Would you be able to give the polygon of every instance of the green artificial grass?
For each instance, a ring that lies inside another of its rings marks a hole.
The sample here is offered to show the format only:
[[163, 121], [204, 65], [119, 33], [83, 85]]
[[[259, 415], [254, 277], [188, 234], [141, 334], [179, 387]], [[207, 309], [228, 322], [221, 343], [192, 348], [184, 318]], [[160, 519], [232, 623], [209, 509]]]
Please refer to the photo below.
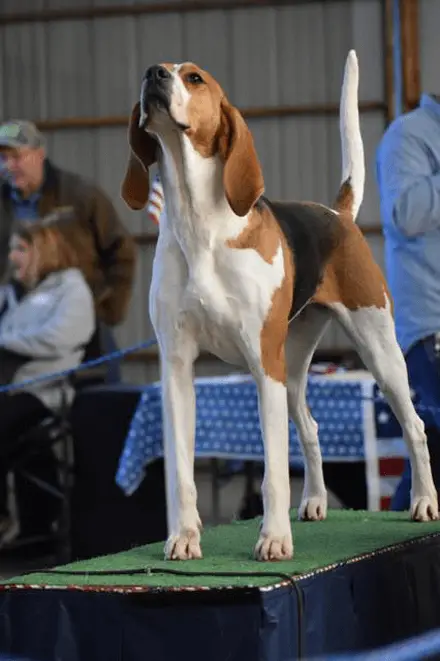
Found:
[[[163, 561], [163, 543], [143, 546], [113, 555], [104, 556], [67, 565], [62, 568], [85, 573], [77, 576], [45, 573], [34, 573], [0, 582], [0, 586], [7, 584], [42, 586], [141, 586], [145, 588], [187, 588], [191, 586], [215, 588], [230, 586], [237, 587], [274, 585], [284, 580], [275, 576], [264, 576], [262, 572], [277, 572], [290, 575], [300, 575], [393, 545], [431, 534], [440, 532], [440, 522], [422, 523], [410, 522], [408, 513], [331, 510], [324, 522], [300, 522], [296, 520], [296, 511], [292, 511], [292, 517], [295, 546], [295, 558], [290, 561], [267, 563], [256, 562], [251, 555], [257, 539], [260, 519], [229, 524], [205, 530], [202, 536], [203, 559], [195, 561]], [[167, 574], [132, 574], [114, 575], [111, 571], [143, 569], [147, 567], [192, 572], [208, 572], [202, 576], [179, 576]], [[209, 575], [216, 572], [255, 572], [258, 576], [224, 577]], [[86, 573], [98, 570], [109, 571], [108, 575], [96, 576]]]

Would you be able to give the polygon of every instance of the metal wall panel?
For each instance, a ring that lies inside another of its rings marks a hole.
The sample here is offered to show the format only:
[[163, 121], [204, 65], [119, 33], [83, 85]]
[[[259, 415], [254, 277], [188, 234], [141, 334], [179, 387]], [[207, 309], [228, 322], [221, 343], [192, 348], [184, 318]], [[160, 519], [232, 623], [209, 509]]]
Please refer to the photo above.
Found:
[[421, 66], [421, 79], [422, 89], [428, 93], [440, 94], [440, 76], [438, 63], [439, 51], [439, 47], [438, 43], [439, 39], [440, 11], [440, 0], [420, 0], [420, 14], [419, 35]]
[[[240, 107], [338, 103], [346, 54], [351, 47], [356, 48], [360, 64], [360, 100], [378, 101], [384, 98], [381, 0], [334, 1], [283, 7], [220, 11], [157, 14], [127, 17], [4, 26], [0, 28], [0, 112], [3, 117], [20, 116], [42, 119], [127, 115], [138, 96], [141, 77], [146, 67], [154, 62], [193, 60], [211, 72], [220, 82], [233, 103]], [[290, 117], [249, 120], [265, 175], [268, 194], [276, 198], [299, 198], [331, 203], [339, 185], [341, 160], [338, 119], [334, 117]], [[143, 213], [131, 213], [120, 200], [119, 192], [127, 157], [126, 127], [55, 130], [47, 133], [49, 152], [56, 162], [95, 180], [112, 198], [126, 225], [135, 233], [155, 231]], [[147, 304], [153, 249], [142, 245], [139, 249], [135, 291], [128, 319], [117, 332], [122, 346], [138, 342], [151, 334]], [[360, 225], [375, 225], [380, 222], [374, 171], [375, 151], [384, 127], [384, 117], [378, 112], [362, 114], [361, 121], [367, 167], [365, 196], [359, 219]], [[344, 334], [335, 327], [326, 334], [321, 346], [351, 346]], [[59, 9], [73, 6], [72, 0], [46, 0], [44, 8]], [[134, 378], [155, 373], [155, 367], [142, 368], [131, 365], [128, 369]], [[121, 4], [120, 0], [82, 0], [81, 6]], [[374, 254], [382, 262], [382, 239], [372, 240]], [[17, 11], [15, 2], [1, 0], [5, 11]], [[43, 7], [39, 5], [20, 5], [23, 11]], [[424, 0], [437, 5], [440, 0]]]
[[357, 47], [361, 68], [360, 97], [365, 101], [382, 99], [383, 95], [383, 80], [380, 0], [369, 0], [334, 1], [293, 6], [239, 10], [158, 14], [88, 20], [59, 21], [42, 24], [21, 24], [2, 27], [0, 31], [2, 55], [8, 74], [6, 93], [6, 112], [13, 113], [28, 108], [35, 92], [39, 100], [32, 109], [34, 119], [89, 115], [99, 112], [118, 114], [126, 112], [130, 102], [137, 97], [141, 77], [146, 66], [157, 61], [195, 60], [216, 76], [237, 106], [257, 106], [338, 102], [344, 61], [350, 47]]
[[37, 119], [44, 118], [48, 112], [48, 92], [47, 83], [48, 77], [54, 78], [50, 72], [46, 56], [47, 39], [45, 26], [37, 24], [19, 24], [0, 28], [0, 59], [3, 67], [2, 86], [0, 92], [3, 102], [3, 114], [10, 117], [27, 116]]
[[[280, 119], [251, 119], [248, 123], [253, 133], [258, 153], [262, 161], [268, 195], [285, 199], [294, 198], [314, 200], [327, 204], [332, 204], [339, 186], [341, 174], [341, 149], [338, 117], [287, 117]], [[384, 128], [384, 119], [381, 112], [361, 115], [361, 128], [364, 144], [366, 171], [366, 179], [364, 201], [359, 213], [359, 223], [362, 227], [380, 224], [378, 197], [375, 176], [375, 165], [376, 149]]]
[[[25, 12], [30, 11], [37, 11], [42, 10], [46, 8], [45, 4], [47, 0], [20, 0], [19, 11]], [[16, 0], [0, 0], [0, 16], [4, 13], [16, 13], [17, 9], [18, 1]]]

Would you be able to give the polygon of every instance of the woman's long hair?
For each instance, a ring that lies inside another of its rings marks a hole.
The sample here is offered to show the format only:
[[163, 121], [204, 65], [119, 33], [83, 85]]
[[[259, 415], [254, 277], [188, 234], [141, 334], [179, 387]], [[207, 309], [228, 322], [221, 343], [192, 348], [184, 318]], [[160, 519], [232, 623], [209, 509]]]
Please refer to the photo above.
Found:
[[41, 280], [51, 273], [71, 268], [78, 268], [79, 262], [77, 252], [67, 239], [61, 228], [65, 221], [62, 213], [57, 216], [56, 212], [38, 221], [23, 221], [13, 230], [13, 235], [20, 238], [34, 248], [34, 254], [35, 264], [31, 265], [37, 280]]

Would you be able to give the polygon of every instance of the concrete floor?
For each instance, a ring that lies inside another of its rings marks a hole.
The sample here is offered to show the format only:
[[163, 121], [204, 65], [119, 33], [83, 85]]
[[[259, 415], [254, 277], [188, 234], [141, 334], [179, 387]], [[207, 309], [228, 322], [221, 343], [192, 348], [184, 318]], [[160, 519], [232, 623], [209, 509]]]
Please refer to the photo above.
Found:
[[[219, 523], [226, 523], [236, 518], [241, 506], [245, 485], [245, 479], [243, 475], [236, 475], [227, 481], [220, 489], [219, 518]], [[205, 468], [196, 470], [196, 481], [198, 492], [199, 511], [205, 527], [214, 524], [213, 513], [213, 500], [211, 474]], [[0, 578], [7, 578], [53, 565], [50, 558], [36, 558], [31, 560], [18, 562], [13, 560], [4, 561], [0, 560]], [[291, 501], [292, 507], [297, 507], [300, 501], [303, 483], [302, 478], [291, 478]], [[340, 508], [342, 504], [329, 492], [329, 508]], [[255, 484], [258, 485], [258, 479]]]

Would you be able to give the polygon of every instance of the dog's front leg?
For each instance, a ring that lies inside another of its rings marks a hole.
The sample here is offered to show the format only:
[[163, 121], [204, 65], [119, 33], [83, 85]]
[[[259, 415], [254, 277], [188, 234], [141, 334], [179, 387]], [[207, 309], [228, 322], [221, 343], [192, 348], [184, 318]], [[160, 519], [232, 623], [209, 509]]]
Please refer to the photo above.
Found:
[[290, 485], [288, 456], [289, 452], [288, 418], [287, 390], [284, 381], [264, 373], [256, 375], [259, 397], [259, 404], [261, 425], [264, 443], [265, 466], [262, 490], [263, 492], [264, 515], [259, 539], [255, 549], [256, 558], [260, 560], [285, 560], [293, 557], [293, 546], [291, 525], [289, 513], [290, 503]]
[[167, 504], [168, 537], [165, 547], [165, 556], [169, 559], [185, 559], [201, 557], [200, 540], [200, 520], [197, 509], [197, 497], [194, 476], [195, 420], [196, 416], [193, 377], [193, 366], [198, 353], [198, 345], [182, 309], [187, 271], [185, 260], [173, 236], [162, 226], [155, 255], [150, 293], [150, 317], [159, 343], [161, 368], [164, 454]]
[[200, 530], [201, 524], [197, 508], [197, 495], [194, 477], [195, 411], [195, 394], [193, 380], [193, 363], [195, 355], [195, 347], [182, 344], [178, 353], [161, 349], [161, 356], [164, 448], [167, 502], [168, 538], [165, 547], [165, 558], [180, 560], [198, 558], [202, 556], [200, 544]]

